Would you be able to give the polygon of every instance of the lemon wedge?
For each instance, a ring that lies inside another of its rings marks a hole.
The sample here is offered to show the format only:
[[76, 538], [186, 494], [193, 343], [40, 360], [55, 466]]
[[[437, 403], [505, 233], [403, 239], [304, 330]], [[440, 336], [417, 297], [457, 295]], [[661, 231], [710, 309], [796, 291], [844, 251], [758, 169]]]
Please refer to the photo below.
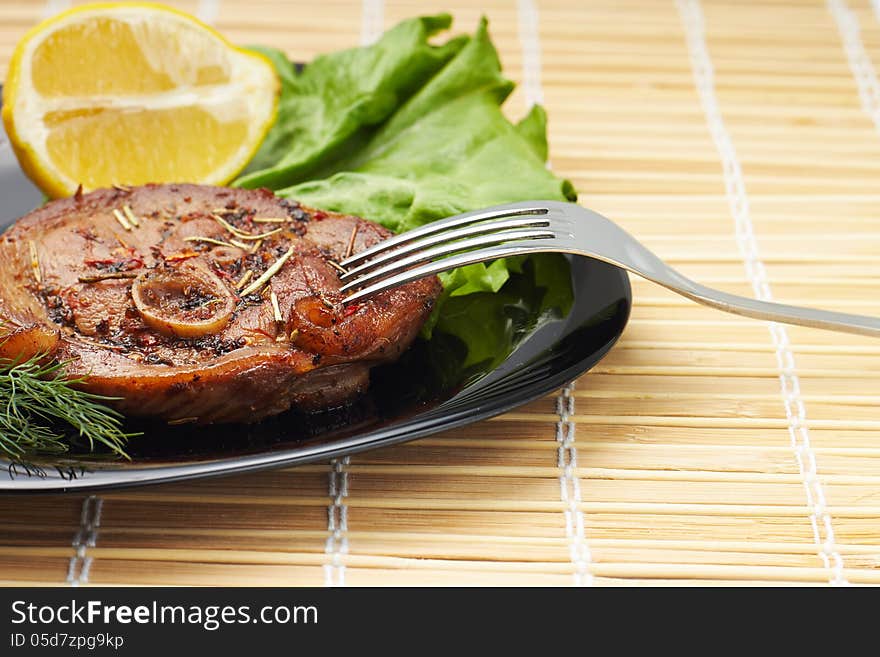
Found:
[[34, 27], [16, 46], [3, 90], [2, 118], [11, 143], [23, 169], [49, 197], [63, 197], [75, 192], [80, 183], [86, 191], [115, 184], [136, 185], [151, 182], [190, 182], [222, 185], [233, 179], [254, 155], [275, 117], [280, 84], [271, 63], [263, 56], [233, 46], [215, 31], [188, 15], [160, 5], [141, 3], [87, 4], [58, 15]]

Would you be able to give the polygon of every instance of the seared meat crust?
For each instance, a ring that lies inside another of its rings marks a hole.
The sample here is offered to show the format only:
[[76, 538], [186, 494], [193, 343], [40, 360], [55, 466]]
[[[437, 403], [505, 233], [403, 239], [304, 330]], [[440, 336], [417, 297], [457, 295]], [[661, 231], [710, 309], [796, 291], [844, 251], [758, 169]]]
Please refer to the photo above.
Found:
[[364, 303], [342, 306], [336, 262], [387, 237], [390, 231], [364, 219], [311, 209], [277, 197], [267, 190], [243, 190], [181, 184], [105, 189], [50, 203], [22, 218], [0, 238], [0, 315], [9, 338], [0, 346], [0, 357], [19, 358], [44, 351], [67, 363], [67, 374], [95, 393], [122, 398], [113, 404], [128, 415], [160, 417], [170, 421], [217, 422], [253, 422], [295, 406], [311, 410], [341, 405], [367, 388], [371, 366], [397, 358], [410, 344], [432, 309], [441, 288], [436, 278], [424, 279], [375, 296]]

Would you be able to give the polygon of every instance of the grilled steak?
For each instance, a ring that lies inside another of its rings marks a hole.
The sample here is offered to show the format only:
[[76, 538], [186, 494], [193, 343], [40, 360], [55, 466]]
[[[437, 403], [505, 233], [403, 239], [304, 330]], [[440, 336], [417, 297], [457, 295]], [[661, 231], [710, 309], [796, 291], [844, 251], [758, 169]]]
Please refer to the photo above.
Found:
[[342, 306], [336, 262], [389, 236], [387, 229], [360, 218], [313, 210], [275, 196], [267, 190], [243, 190], [181, 184], [105, 189], [50, 203], [22, 218], [0, 238], [0, 316], [9, 337], [0, 346], [0, 356], [18, 358], [45, 351], [66, 364], [70, 378], [84, 377], [82, 387], [99, 394], [122, 398], [114, 404], [127, 415], [159, 417], [177, 422], [253, 422], [295, 406], [311, 410], [342, 405], [366, 389], [371, 366], [395, 359], [410, 345], [432, 308], [440, 289], [437, 278], [424, 279], [378, 295], [365, 302]]

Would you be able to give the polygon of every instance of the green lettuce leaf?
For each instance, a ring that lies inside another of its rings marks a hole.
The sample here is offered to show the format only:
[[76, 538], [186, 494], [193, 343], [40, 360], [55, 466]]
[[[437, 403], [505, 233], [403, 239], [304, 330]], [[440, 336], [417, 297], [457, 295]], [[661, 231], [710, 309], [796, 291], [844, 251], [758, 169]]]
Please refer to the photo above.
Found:
[[554, 254], [536, 254], [524, 260], [504, 286], [497, 292], [478, 292], [448, 298], [432, 326], [431, 330], [459, 337], [468, 345], [462, 368], [481, 365], [484, 370], [491, 370], [513, 350], [520, 341], [548, 322], [565, 316], [571, 308], [572, 298], [567, 261]]
[[[299, 71], [278, 51], [260, 48], [278, 70], [282, 84], [278, 118], [251, 164], [235, 184], [244, 187], [265, 187], [314, 207], [364, 216], [399, 233], [451, 215], [501, 203], [536, 199], [577, 200], [572, 185], [547, 170], [546, 114], [537, 105], [517, 124], [510, 123], [500, 107], [515, 85], [502, 75], [500, 62], [483, 18], [473, 36], [459, 36], [435, 46], [428, 39], [451, 26], [451, 16], [441, 15], [406, 20], [387, 32], [375, 45], [323, 55]], [[447, 331], [463, 331], [462, 325], [443, 313], [468, 314], [487, 327], [487, 336], [506, 320], [502, 306], [488, 299], [504, 287], [512, 272], [522, 272], [522, 258], [468, 266], [441, 276], [445, 291], [424, 333], [428, 337], [435, 325]], [[544, 290], [557, 309], [565, 309], [572, 295], [567, 262], [561, 257], [546, 257], [530, 273], [539, 289]], [[491, 349], [485, 340], [463, 337], [479, 358]], [[495, 319], [481, 316], [496, 311]]]
[[262, 47], [253, 48], [269, 58], [278, 70], [282, 86], [277, 118], [256, 155], [236, 184], [245, 188], [266, 187], [276, 190], [306, 180], [323, 177], [319, 170], [330, 171], [336, 158], [357, 150], [373, 129], [399, 110], [400, 105], [451, 59], [465, 45], [466, 37], [451, 40], [442, 46], [436, 47], [429, 44], [427, 38], [451, 25], [451, 16], [443, 14], [406, 21], [386, 33], [378, 43], [372, 46], [341, 51], [316, 58], [300, 73], [281, 51]]

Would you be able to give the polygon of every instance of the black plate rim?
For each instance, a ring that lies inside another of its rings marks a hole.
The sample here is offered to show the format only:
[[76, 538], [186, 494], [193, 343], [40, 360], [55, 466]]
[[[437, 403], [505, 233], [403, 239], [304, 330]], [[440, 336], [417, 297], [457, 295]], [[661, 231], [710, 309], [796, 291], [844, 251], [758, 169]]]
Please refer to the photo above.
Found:
[[0, 495], [48, 494], [102, 491], [231, 475], [317, 462], [411, 441], [441, 431], [450, 430], [497, 416], [549, 394], [590, 370], [603, 359], [619, 340], [629, 321], [632, 305], [632, 289], [627, 271], [607, 263], [596, 261], [598, 266], [606, 267], [616, 275], [620, 285], [617, 318], [619, 328], [609, 341], [580, 360], [559, 371], [535, 380], [515, 391], [481, 405], [470, 402], [455, 410], [444, 411], [440, 408], [397, 424], [338, 439], [285, 449], [178, 465], [167, 464], [134, 469], [101, 469], [91, 472], [89, 477], [69, 479], [54, 475], [50, 478], [37, 475], [9, 475], [9, 479], [0, 479]]
[[469, 405], [454, 412], [431, 412], [421, 419], [333, 441], [329, 445], [320, 443], [288, 450], [230, 458], [184, 465], [166, 465], [133, 470], [99, 470], [92, 473], [96, 479], [51, 480], [58, 485], [38, 485], [47, 481], [34, 475], [0, 482], [0, 495], [39, 494], [104, 491], [246, 473], [282, 467], [309, 464], [411, 441], [442, 431], [450, 430], [495, 417], [547, 395], [587, 372], [602, 360], [620, 339], [630, 317], [632, 304], [631, 286], [628, 274], [622, 269], [607, 264], [616, 271], [620, 279], [623, 303], [620, 329], [611, 340], [582, 360], [545, 378], [541, 378], [523, 389], [488, 404], [476, 411]]

